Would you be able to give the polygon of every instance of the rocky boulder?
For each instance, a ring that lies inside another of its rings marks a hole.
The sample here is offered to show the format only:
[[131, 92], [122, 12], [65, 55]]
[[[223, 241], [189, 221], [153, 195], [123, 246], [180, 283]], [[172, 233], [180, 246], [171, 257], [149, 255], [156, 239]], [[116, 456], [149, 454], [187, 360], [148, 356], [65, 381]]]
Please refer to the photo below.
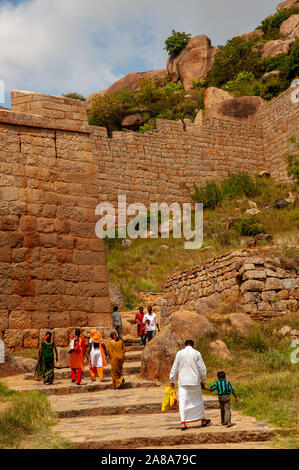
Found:
[[273, 70], [273, 71], [266, 73], [262, 76], [262, 82], [264, 83], [271, 79], [272, 78], [276, 78], [280, 76], [281, 75], [281, 71], [277, 70]]
[[290, 39], [294, 39], [299, 38], [299, 14], [291, 15], [288, 19], [283, 22], [280, 28], [280, 32], [285, 38]]
[[18, 362], [11, 352], [6, 348], [5, 349], [5, 361], [4, 363], [0, 363], [0, 378], [10, 376], [17, 375], [25, 373], [25, 371], [24, 367], [20, 364]]
[[122, 317], [122, 331], [124, 336], [130, 336], [135, 338], [139, 337], [137, 335], [137, 325], [135, 325], [131, 323], [126, 319]]
[[172, 314], [168, 325], [164, 327], [146, 347], [142, 353], [141, 358], [141, 370], [140, 375], [145, 378], [152, 379], [158, 379], [164, 382], [168, 381], [171, 368], [177, 352], [184, 347], [184, 343], [186, 339], [191, 339], [197, 341], [205, 337], [213, 337], [217, 336], [217, 331], [211, 324], [207, 318], [194, 312], [182, 310]]
[[282, 40], [278, 39], [280, 40], [272, 40], [265, 43], [263, 49], [262, 54], [262, 58], [267, 57], [274, 57], [281, 54], [288, 55], [290, 52], [291, 48], [295, 42], [295, 40], [293, 39]]
[[123, 294], [117, 284], [109, 283], [109, 294], [110, 300], [112, 307], [116, 306], [119, 307], [123, 306], [125, 301], [124, 295]]
[[256, 121], [258, 112], [265, 102], [261, 97], [255, 96], [244, 96], [242, 97], [236, 98], [223, 101], [215, 106], [214, 106], [207, 111], [205, 118], [214, 117], [221, 119], [225, 119], [243, 121], [252, 122]]
[[143, 124], [143, 117], [141, 113], [134, 113], [127, 116], [123, 119], [121, 124], [122, 126], [123, 127], [134, 131], [139, 129], [138, 128]]
[[37, 364], [37, 360], [32, 358], [27, 358], [19, 356], [16, 356], [15, 358], [19, 364], [23, 367], [26, 372], [34, 372]]
[[185, 90], [189, 90], [191, 88], [193, 81], [205, 79], [212, 68], [215, 54], [218, 50], [218, 48], [212, 46], [211, 41], [207, 36], [203, 35], [193, 37], [189, 40], [187, 45], [174, 60], [169, 58], [167, 62], [167, 69], [169, 76], [172, 81], [178, 82], [180, 81], [183, 85]]
[[299, 0], [286, 0], [278, 4], [277, 8], [276, 6], [277, 11], [283, 10], [284, 9], [288, 9], [299, 8]]
[[129, 89], [136, 90], [140, 89], [140, 80], [143, 79], [153, 80], [165, 77], [167, 74], [167, 69], [161, 69], [157, 70], [154, 70], [146, 72], [136, 72], [130, 73], [124, 77], [112, 84], [105, 92], [109, 94], [115, 93], [124, 89]]
[[231, 94], [221, 89], [214, 87], [210, 87], [204, 90], [204, 104], [205, 110], [207, 110], [220, 103], [227, 100], [235, 98], [231, 95]]
[[224, 342], [220, 340], [217, 340], [210, 343], [210, 345], [211, 354], [212, 354], [216, 356], [220, 359], [225, 360], [231, 360], [232, 358], [232, 356], [227, 346]]
[[194, 125], [197, 126], [201, 126], [203, 123], [204, 116], [203, 114], [203, 110], [200, 110], [196, 115], [194, 122]]
[[238, 335], [242, 337], [247, 336], [253, 324], [253, 322], [247, 314], [243, 313], [233, 313], [228, 315], [228, 319], [232, 328], [235, 330]]
[[287, 325], [285, 325], [285, 326], [281, 328], [278, 332], [279, 335], [285, 337], [285, 336], [289, 336], [291, 334], [292, 330], [292, 328]]
[[86, 99], [86, 103], [88, 108], [90, 107], [93, 100], [99, 96], [106, 94], [111, 94], [115, 93], [124, 89], [128, 89], [137, 90], [140, 88], [140, 79], [147, 79], [153, 80], [164, 77], [168, 74], [166, 69], [160, 69], [158, 70], [154, 70], [146, 72], [133, 72], [128, 74], [112, 84], [108, 89], [93, 93]]
[[264, 33], [262, 30], [257, 29], [257, 30], [252, 31], [247, 33], [245, 33], [239, 36], [236, 36], [244, 40], [248, 41], [252, 39], [253, 38], [259, 38], [263, 37]]
[[55, 359], [55, 368], [65, 368], [69, 367], [70, 361], [70, 356], [66, 348], [58, 347], [57, 348], [58, 358], [57, 362]]

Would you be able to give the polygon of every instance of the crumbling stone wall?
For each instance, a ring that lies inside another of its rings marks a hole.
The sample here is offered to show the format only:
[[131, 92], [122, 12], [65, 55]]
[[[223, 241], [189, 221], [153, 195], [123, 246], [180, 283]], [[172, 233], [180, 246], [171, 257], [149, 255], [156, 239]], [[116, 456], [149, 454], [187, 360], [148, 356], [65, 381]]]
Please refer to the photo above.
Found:
[[249, 314], [251, 318], [258, 320], [266, 320], [298, 309], [299, 291], [298, 276], [295, 270], [283, 268], [279, 259], [265, 250], [254, 251], [244, 250], [237, 252], [230, 252], [222, 256], [214, 258], [203, 264], [183, 272], [177, 273], [169, 277], [165, 285], [165, 293], [163, 298], [161, 315], [163, 319], [163, 326], [167, 325], [169, 316], [176, 310], [189, 310], [203, 313], [209, 300], [214, 301], [230, 301], [234, 298], [240, 305], [243, 312]]

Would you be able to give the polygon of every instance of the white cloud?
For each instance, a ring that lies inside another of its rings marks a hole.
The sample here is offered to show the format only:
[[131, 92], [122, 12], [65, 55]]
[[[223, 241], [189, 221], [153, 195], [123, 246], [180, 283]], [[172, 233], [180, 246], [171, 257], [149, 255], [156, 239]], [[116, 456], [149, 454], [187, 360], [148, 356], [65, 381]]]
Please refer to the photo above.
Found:
[[85, 95], [105, 88], [126, 73], [165, 67], [166, 54], [163, 50], [164, 40], [171, 32], [172, 28], [196, 34], [208, 34], [215, 45], [222, 43], [234, 35], [248, 31], [256, 26], [263, 17], [274, 11], [277, 0], [264, 0], [262, 6], [260, 0], [243, 1], [237, 0], [185, 0], [107, 0], [28, 0], [16, 4], [0, 0], [0, 79], [4, 80], [7, 91], [16, 88], [59, 94], [66, 91], [76, 91]]

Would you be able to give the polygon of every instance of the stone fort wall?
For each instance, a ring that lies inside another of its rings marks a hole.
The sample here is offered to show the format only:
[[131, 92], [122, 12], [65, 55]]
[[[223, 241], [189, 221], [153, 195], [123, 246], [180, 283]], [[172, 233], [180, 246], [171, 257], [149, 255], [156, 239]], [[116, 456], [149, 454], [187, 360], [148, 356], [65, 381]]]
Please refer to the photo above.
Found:
[[85, 105], [80, 101], [36, 93], [12, 91], [12, 110], [0, 110], [0, 328], [9, 347], [30, 347], [33, 337], [37, 343], [41, 329], [101, 326], [111, 326], [110, 305], [103, 242], [95, 236], [95, 207], [100, 201], [116, 202], [118, 194], [126, 194], [128, 202], [189, 202], [193, 184], [202, 185], [209, 180], [222, 180], [228, 173], [243, 170], [253, 174], [262, 169], [269, 169], [274, 178], [287, 180], [284, 157], [289, 145], [288, 138], [298, 132], [298, 104], [291, 103], [289, 90], [262, 109], [257, 122], [252, 123], [206, 118], [200, 127], [187, 122], [185, 131], [180, 122], [158, 120], [156, 130], [143, 135], [130, 132], [114, 133], [112, 139], [107, 137], [106, 129], [88, 125]]

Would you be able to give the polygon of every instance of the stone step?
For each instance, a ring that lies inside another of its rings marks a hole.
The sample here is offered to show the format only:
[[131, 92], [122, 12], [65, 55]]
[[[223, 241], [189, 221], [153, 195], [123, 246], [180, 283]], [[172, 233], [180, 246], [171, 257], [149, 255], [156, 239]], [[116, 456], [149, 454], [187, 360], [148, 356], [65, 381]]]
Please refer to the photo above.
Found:
[[79, 448], [112, 449], [122, 449], [129, 448], [133, 449], [149, 447], [154, 448], [183, 445], [200, 444], [217, 444], [266, 441], [272, 438], [275, 433], [274, 428], [258, 422], [253, 417], [242, 416], [239, 412], [233, 411], [232, 421], [235, 425], [229, 429], [220, 425], [220, 411], [211, 409], [206, 412], [206, 417], [212, 420], [212, 425], [202, 428], [199, 422], [189, 424], [189, 429], [183, 432], [180, 428], [179, 412], [173, 413], [141, 414], [134, 415], [130, 414], [110, 416], [92, 417], [73, 417], [60, 420], [52, 429], [73, 443]]
[[142, 352], [143, 351], [145, 347], [140, 345], [139, 343], [135, 345], [131, 344], [133, 345], [126, 345], [126, 350], [127, 352], [132, 351], [138, 351]]
[[[124, 364], [123, 369], [125, 375], [138, 375], [140, 371], [140, 362], [135, 362], [131, 361], [127, 364]], [[70, 368], [63, 368], [61, 369], [55, 369], [55, 380], [67, 379], [71, 377], [71, 372]], [[111, 377], [111, 365], [107, 364], [104, 368], [103, 373], [104, 371], [104, 377]], [[90, 374], [88, 365], [86, 365], [83, 374], [83, 378], [90, 378]], [[27, 380], [34, 380], [34, 373], [26, 373], [24, 377], [26, 381]]]
[[141, 357], [142, 350], [138, 349], [139, 350], [130, 350], [126, 352], [125, 357], [125, 362], [132, 361], [137, 362], [135, 361], [140, 361]]
[[[44, 393], [48, 395], [84, 394], [88, 392], [102, 391], [114, 388], [111, 378], [106, 378], [104, 382], [98, 382], [100, 381], [93, 382], [89, 379], [83, 379], [80, 386], [75, 383], [71, 383], [70, 378], [69, 380], [63, 379], [54, 380], [53, 385], [47, 385], [42, 382], [34, 381], [34, 383], [26, 385], [25, 379], [21, 385], [14, 385], [13, 383], [9, 385], [13, 390], [21, 392], [35, 391]], [[123, 389], [142, 388], [155, 387], [162, 385], [157, 382], [144, 380], [145, 379], [139, 379], [137, 375], [129, 375], [125, 376], [126, 382], [122, 385]]]
[[[127, 414], [137, 414], [160, 413], [162, 404], [164, 397], [164, 387], [153, 387], [142, 390], [136, 389], [106, 390], [104, 396], [102, 392], [97, 392], [81, 394], [70, 395], [53, 396], [49, 397], [53, 409], [57, 414], [59, 418], [66, 418], [80, 416], [114, 415]], [[219, 408], [218, 398], [209, 397], [204, 397], [205, 407], [207, 409]]]

